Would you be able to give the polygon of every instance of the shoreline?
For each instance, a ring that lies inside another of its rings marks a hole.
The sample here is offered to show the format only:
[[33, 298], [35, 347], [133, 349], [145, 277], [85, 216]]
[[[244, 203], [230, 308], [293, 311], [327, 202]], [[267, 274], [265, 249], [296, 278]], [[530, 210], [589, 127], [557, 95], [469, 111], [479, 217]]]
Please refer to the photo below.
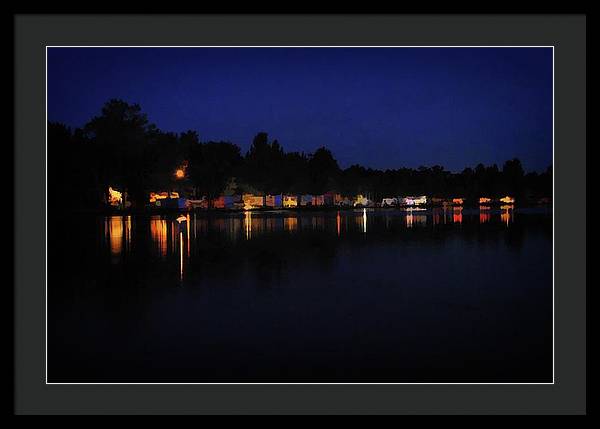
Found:
[[[320, 212], [352, 211], [366, 209], [380, 211], [392, 211], [396, 210], [405, 211], [410, 211], [411, 208], [417, 211], [430, 211], [434, 209], [443, 209], [444, 205], [426, 205], [417, 207], [407, 206], [375, 207], [361, 206], [354, 207], [342, 206], [317, 206], [287, 207], [264, 207], [249, 209], [214, 208], [210, 209], [190, 208], [165, 208], [147, 207], [140, 209], [124, 209], [110, 208], [91, 210], [65, 210], [61, 213], [70, 213], [78, 215], [151, 215], [182, 214], [188, 213], [193, 214], [212, 215], [254, 213], [280, 212], [284, 211], [301, 213]], [[501, 209], [503, 205], [508, 205], [515, 209], [542, 208], [552, 208], [552, 204], [523, 204], [525, 205], [496, 203], [497, 204], [486, 204], [487, 210], [494, 210]], [[463, 209], [480, 209], [481, 205], [446, 205], [446, 209], [451, 210], [460, 208]]]

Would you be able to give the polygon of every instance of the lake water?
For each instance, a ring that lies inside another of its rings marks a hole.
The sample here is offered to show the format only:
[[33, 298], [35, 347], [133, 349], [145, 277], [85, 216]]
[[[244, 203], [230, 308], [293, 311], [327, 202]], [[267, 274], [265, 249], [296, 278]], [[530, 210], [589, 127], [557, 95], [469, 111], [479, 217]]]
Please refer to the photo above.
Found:
[[48, 381], [56, 382], [552, 382], [552, 217], [550, 209], [504, 209], [441, 209], [411, 211], [376, 209], [317, 212], [272, 211], [223, 214], [192, 214], [180, 225], [175, 216], [53, 216], [48, 224]]

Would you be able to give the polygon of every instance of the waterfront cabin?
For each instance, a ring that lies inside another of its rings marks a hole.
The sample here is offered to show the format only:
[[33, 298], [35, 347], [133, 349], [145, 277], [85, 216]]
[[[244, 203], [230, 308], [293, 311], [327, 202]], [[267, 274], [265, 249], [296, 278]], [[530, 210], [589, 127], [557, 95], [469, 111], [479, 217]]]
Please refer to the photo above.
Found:
[[280, 194], [278, 195], [267, 195], [265, 198], [265, 206], [273, 208], [278, 208], [282, 207], [282, 195]]
[[149, 192], [149, 202], [151, 206], [163, 208], [186, 208], [188, 205], [188, 200], [180, 197], [179, 193], [175, 191], [168, 192], [165, 191], [161, 192]]
[[212, 201], [212, 206], [213, 208], [222, 209], [230, 209], [234, 207], [234, 197], [232, 196], [226, 196], [222, 195]]
[[509, 196], [502, 197], [499, 201], [505, 204], [513, 204], [515, 203], [515, 199], [513, 197]]
[[397, 205], [398, 203], [398, 202], [397, 198], [391, 197], [393, 198], [383, 198], [382, 202], [381, 203], [381, 207], [392, 207]]
[[208, 207], [208, 200], [204, 197], [200, 198], [202, 199], [189, 199], [187, 200], [187, 204], [188, 208], [195, 209], [207, 209]]
[[339, 205], [343, 200], [341, 195], [330, 191], [331, 192], [328, 192], [323, 195], [324, 199], [324, 205], [328, 206], [332, 206]]
[[312, 206], [313, 198], [313, 196], [308, 194], [303, 194], [305, 195], [301, 195], [300, 200], [300, 206]]
[[347, 197], [343, 197], [337, 204], [338, 206], [345, 207], [350, 207], [353, 205], [353, 201]]
[[284, 195], [283, 198], [283, 207], [286, 208], [293, 208], [297, 207], [298, 203], [298, 197], [294, 195]]
[[107, 201], [110, 206], [117, 208], [122, 208], [123, 206], [123, 194], [117, 190], [112, 188], [113, 187], [109, 187], [108, 190], [108, 201]]
[[251, 209], [260, 208], [264, 207], [265, 203], [265, 199], [264, 196], [255, 195], [251, 194], [245, 194], [241, 197], [244, 203], [244, 209], [248, 210]]
[[369, 200], [365, 197], [362, 195], [360, 194], [356, 196], [353, 202], [353, 205], [356, 207], [365, 207], [369, 205]]
[[323, 206], [325, 203], [324, 195], [315, 195], [314, 197], [313, 195], [312, 205], [315, 206]]
[[226, 208], [225, 207], [225, 200], [224, 196], [219, 196], [211, 201], [212, 205], [213, 208], [222, 209]]
[[427, 197], [425, 196], [405, 196], [407, 197], [402, 197], [400, 200], [402, 205], [405, 206], [415, 206], [426, 205], [427, 203]]

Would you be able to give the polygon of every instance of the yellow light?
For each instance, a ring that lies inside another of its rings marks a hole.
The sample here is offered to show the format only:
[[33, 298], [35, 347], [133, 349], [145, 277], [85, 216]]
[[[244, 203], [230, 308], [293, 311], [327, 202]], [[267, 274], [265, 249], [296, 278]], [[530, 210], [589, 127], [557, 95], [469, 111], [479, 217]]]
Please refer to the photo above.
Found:
[[185, 173], [183, 169], [177, 169], [175, 173], [177, 179], [181, 179], [185, 177]]
[[515, 202], [514, 198], [513, 198], [509, 196], [506, 196], [502, 198], [499, 200], [503, 203], [512, 204]]
[[110, 186], [108, 190], [109, 192], [109, 196], [108, 200], [110, 205], [115, 206], [121, 205], [123, 200], [122, 199], [122, 193], [116, 190], [111, 187]]
[[506, 225], [508, 227], [510, 222], [512, 221], [513, 215], [512, 213], [513, 207], [512, 205], [504, 205], [500, 207], [503, 211], [501, 214], [501, 219]]
[[251, 239], [252, 231], [252, 213], [248, 210], [245, 214], [244, 223], [246, 235], [246, 240], [250, 240]]

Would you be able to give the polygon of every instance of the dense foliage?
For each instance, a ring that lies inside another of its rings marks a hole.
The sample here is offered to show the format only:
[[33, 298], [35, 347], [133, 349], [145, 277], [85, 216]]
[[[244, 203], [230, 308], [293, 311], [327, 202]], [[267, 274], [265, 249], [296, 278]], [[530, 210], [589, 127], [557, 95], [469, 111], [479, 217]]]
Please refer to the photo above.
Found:
[[[482, 196], [496, 197], [509, 194], [519, 198], [538, 198], [552, 196], [552, 174], [551, 167], [541, 174], [536, 172], [525, 173], [518, 159], [507, 160], [500, 169], [497, 165], [485, 166], [481, 164], [458, 173], [449, 172], [441, 166], [379, 170], [353, 165], [345, 169], [340, 168], [331, 151], [323, 146], [311, 154], [285, 151], [277, 140], [270, 141], [266, 132], [258, 132], [247, 153], [243, 154], [238, 146], [229, 142], [202, 142], [195, 130], [178, 134], [163, 132], [149, 122], [139, 105], [111, 99], [103, 107], [100, 115], [93, 118], [81, 128], [73, 130], [60, 123], [48, 123], [48, 160], [49, 194], [55, 191], [62, 196], [67, 196], [68, 207], [91, 209], [100, 207], [106, 199], [106, 193], [109, 186], [126, 191], [134, 206], [146, 204], [148, 192], [178, 189], [185, 186], [196, 194], [214, 197], [224, 192], [240, 192], [314, 194], [335, 191], [345, 195], [363, 194], [376, 201], [387, 196], [410, 195], [475, 198]], [[185, 170], [185, 179], [178, 179], [174, 173], [178, 169]]]

